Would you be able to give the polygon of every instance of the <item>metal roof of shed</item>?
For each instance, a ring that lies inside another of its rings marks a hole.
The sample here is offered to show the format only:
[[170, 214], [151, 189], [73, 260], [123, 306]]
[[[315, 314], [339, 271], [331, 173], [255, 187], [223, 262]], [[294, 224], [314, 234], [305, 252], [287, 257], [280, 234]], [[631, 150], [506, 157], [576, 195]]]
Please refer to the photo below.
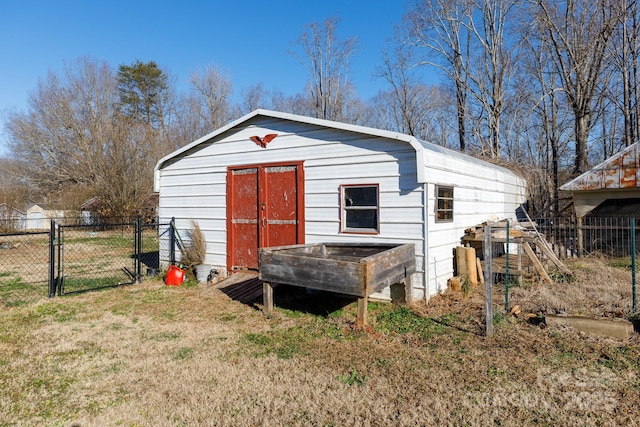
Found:
[[560, 190], [576, 192], [587, 191], [627, 189], [640, 187], [640, 142], [636, 142], [588, 171], [561, 186]]
[[262, 109], [258, 109], [246, 115], [209, 134], [208, 134], [160, 159], [157, 163], [154, 170], [154, 190], [159, 191], [158, 173], [166, 163], [220, 135], [258, 116], [281, 119], [363, 134], [406, 142], [416, 151], [416, 158], [419, 163], [417, 169], [417, 176], [418, 182], [425, 182], [426, 176], [425, 169], [421, 164], [426, 152], [430, 151], [465, 160], [470, 163], [481, 165], [514, 175], [518, 174], [504, 167], [490, 163], [461, 152], [446, 148], [430, 142], [418, 139], [413, 136], [396, 132], [339, 122], [286, 113]]

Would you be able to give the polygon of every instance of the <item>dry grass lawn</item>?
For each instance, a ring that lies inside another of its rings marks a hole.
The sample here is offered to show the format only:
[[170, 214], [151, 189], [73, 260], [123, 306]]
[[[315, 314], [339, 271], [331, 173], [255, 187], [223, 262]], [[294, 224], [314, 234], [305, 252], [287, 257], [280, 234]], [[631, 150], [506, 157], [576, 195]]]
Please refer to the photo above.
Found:
[[[139, 285], [3, 308], [0, 314], [0, 426], [324, 426], [547, 425], [640, 426], [640, 342], [636, 336], [625, 342], [580, 335], [569, 329], [541, 328], [520, 320], [497, 315], [495, 334], [490, 338], [482, 337], [482, 296], [479, 290], [469, 298], [448, 293], [407, 309], [384, 303], [369, 303], [370, 328], [365, 332], [354, 330], [356, 303], [284, 287], [275, 289], [276, 314], [267, 320], [256, 306], [243, 305], [208, 285], [167, 288], [161, 282], [148, 280]], [[608, 281], [599, 283], [600, 295], [613, 281], [626, 283], [629, 271], [597, 259], [579, 261], [575, 280], [545, 287], [533, 283], [513, 290], [512, 300], [526, 309], [575, 310], [572, 305], [595, 299], [594, 282], [606, 277]], [[609, 299], [593, 310], [615, 311]], [[496, 311], [500, 312], [501, 295], [496, 293]]]

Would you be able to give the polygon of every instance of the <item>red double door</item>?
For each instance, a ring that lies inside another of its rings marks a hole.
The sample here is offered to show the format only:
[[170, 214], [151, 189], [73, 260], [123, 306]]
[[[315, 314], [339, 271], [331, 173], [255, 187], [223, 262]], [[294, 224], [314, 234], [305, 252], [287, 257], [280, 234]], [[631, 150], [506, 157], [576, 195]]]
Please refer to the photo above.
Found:
[[227, 266], [229, 270], [248, 269], [258, 269], [258, 249], [262, 247], [279, 246], [304, 243], [304, 174], [302, 161], [297, 163], [266, 164], [232, 167], [228, 168], [227, 185]]

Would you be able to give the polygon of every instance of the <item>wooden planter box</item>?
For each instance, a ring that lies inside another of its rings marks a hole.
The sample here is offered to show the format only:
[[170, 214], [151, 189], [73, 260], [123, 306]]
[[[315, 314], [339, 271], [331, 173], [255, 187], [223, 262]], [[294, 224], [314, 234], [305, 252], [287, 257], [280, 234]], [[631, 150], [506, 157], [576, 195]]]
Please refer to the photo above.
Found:
[[[324, 243], [312, 245], [297, 245], [265, 248], [261, 248], [259, 253], [260, 271], [260, 278], [264, 283], [264, 309], [266, 314], [270, 316], [273, 306], [273, 293], [272, 282], [350, 295], [358, 298], [358, 326], [364, 326], [366, 322], [366, 306], [368, 296], [392, 285], [392, 299], [401, 299], [408, 303], [411, 295], [411, 277], [415, 270], [415, 248], [413, 244], [338, 243]], [[399, 287], [395, 284], [405, 284]]]

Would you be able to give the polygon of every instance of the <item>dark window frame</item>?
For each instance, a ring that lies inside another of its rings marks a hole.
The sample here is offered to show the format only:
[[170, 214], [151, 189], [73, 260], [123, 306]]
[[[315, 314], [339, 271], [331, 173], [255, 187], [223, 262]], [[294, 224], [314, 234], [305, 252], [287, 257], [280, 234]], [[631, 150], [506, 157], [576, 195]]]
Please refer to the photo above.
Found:
[[[380, 189], [379, 184], [344, 184], [340, 186], [340, 232], [346, 234], [380, 234]], [[348, 190], [354, 188], [375, 188], [376, 196], [376, 205], [369, 205], [351, 206], [348, 202], [346, 198]], [[374, 215], [375, 227], [360, 227], [348, 226], [348, 223], [352, 221], [346, 217], [358, 211], [363, 211], [372, 212]]]
[[453, 222], [454, 218], [454, 186], [437, 185], [435, 187], [435, 221], [438, 223]]

